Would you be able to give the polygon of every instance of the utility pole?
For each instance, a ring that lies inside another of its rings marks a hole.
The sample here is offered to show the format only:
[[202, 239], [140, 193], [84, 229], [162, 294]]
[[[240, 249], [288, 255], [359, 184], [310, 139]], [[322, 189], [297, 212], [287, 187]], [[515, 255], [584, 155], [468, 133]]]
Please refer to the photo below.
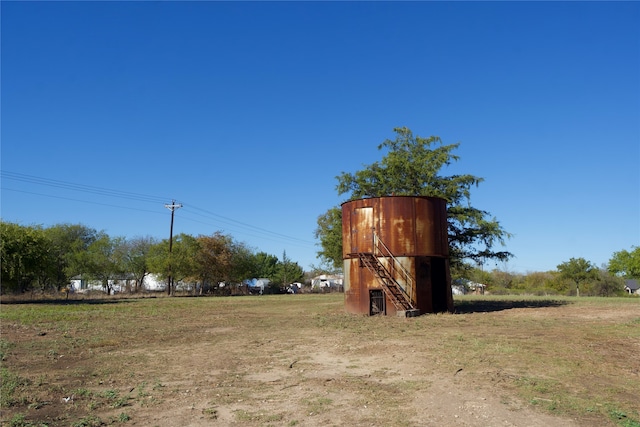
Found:
[[172, 289], [172, 281], [171, 260], [172, 246], [173, 232], [174, 214], [175, 210], [182, 207], [182, 204], [176, 204], [174, 199], [171, 204], [165, 204], [165, 208], [169, 209], [171, 212], [170, 233], [169, 248], [168, 278], [167, 287], [167, 295], [171, 295]]

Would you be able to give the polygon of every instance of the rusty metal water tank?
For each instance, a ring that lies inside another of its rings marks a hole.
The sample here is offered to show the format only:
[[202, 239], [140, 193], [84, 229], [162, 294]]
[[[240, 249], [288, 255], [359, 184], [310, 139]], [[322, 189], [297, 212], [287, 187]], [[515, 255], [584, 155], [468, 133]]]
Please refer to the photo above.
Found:
[[413, 315], [438, 312], [453, 311], [453, 304], [449, 266], [446, 201], [440, 198], [430, 197], [390, 196], [355, 200], [342, 203], [342, 222], [345, 304], [347, 312], [363, 314]]

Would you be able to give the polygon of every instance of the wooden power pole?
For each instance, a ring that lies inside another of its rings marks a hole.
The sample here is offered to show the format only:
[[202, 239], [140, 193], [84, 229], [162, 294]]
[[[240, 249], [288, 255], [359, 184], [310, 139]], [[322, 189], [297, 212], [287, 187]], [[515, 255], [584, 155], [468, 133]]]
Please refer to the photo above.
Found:
[[169, 248], [169, 261], [168, 268], [167, 291], [167, 295], [172, 295], [172, 270], [171, 261], [172, 248], [173, 232], [174, 214], [175, 210], [182, 207], [182, 204], [176, 204], [174, 199], [171, 204], [165, 204], [165, 207], [171, 211], [170, 233]]

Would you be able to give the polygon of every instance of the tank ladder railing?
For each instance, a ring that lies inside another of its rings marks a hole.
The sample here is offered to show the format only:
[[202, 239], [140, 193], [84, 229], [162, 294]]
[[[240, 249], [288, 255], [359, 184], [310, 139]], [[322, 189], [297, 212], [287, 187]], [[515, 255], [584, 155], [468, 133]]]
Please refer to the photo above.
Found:
[[395, 278], [392, 277], [391, 274], [385, 265], [371, 252], [357, 253], [360, 260], [360, 266], [368, 269], [373, 274], [375, 278], [380, 284], [385, 294], [396, 308], [396, 310], [402, 310], [404, 311], [416, 309], [411, 303], [408, 295], [401, 285], [399, 285]]
[[[406, 296], [412, 307], [416, 307], [416, 303], [414, 295], [414, 279], [407, 269], [399, 262], [375, 231], [373, 231], [373, 238], [374, 256], [378, 257], [382, 257], [388, 260], [389, 266], [388, 270], [390, 271], [391, 276]], [[403, 286], [399, 283], [399, 279], [405, 282], [405, 286]], [[395, 275], [398, 272], [399, 277]]]

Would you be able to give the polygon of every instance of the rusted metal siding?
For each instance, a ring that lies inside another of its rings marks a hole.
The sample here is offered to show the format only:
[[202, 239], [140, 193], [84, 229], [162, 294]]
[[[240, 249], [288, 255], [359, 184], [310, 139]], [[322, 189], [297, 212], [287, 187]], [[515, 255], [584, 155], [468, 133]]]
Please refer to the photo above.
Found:
[[[347, 312], [368, 314], [370, 309], [370, 290], [382, 289], [380, 283], [368, 269], [361, 267], [357, 253], [373, 251], [373, 231], [385, 243], [391, 252], [415, 279], [412, 290], [416, 298], [416, 304], [421, 313], [448, 311], [453, 309], [449, 273], [446, 201], [439, 198], [421, 197], [391, 196], [387, 197], [363, 199], [347, 202], [342, 205], [343, 225], [343, 251], [345, 282], [345, 304]], [[386, 312], [389, 316], [395, 314], [395, 306], [387, 299]], [[404, 288], [407, 283], [400, 283]]]
[[446, 203], [444, 199], [429, 197], [417, 197], [392, 196], [388, 197], [361, 199], [344, 203], [342, 207], [343, 221], [343, 258], [348, 258], [351, 254], [359, 252], [366, 252], [366, 245], [370, 245], [372, 241], [372, 228], [396, 256], [448, 256]]
[[359, 259], [355, 258], [344, 259], [345, 284], [348, 280], [349, 285], [345, 285], [345, 306], [347, 312], [358, 314], [369, 314], [369, 290], [380, 288], [374, 276], [365, 268], [361, 268], [359, 264]]

